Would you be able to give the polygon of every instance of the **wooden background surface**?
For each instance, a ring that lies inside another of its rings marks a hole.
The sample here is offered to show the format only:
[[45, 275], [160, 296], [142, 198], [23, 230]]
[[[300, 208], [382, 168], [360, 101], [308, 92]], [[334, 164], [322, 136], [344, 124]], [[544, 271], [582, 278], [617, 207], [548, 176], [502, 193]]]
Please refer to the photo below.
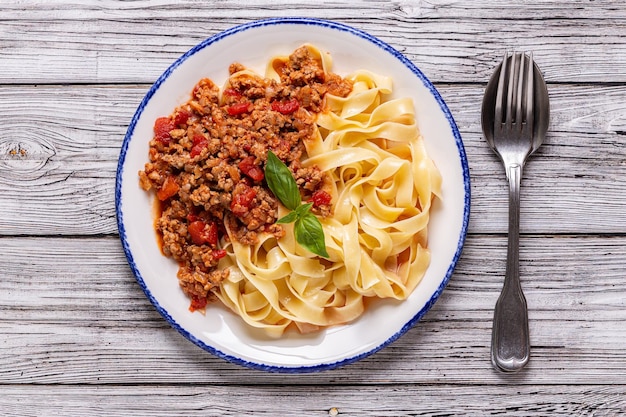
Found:
[[[4, 0], [0, 3], [0, 378], [0, 416], [470, 416], [625, 416], [626, 412], [626, 2], [609, 0], [539, 1], [317, 1], [226, 0], [56, 1]], [[472, 182], [472, 210], [469, 234], [461, 261], [444, 294], [424, 319], [395, 343], [367, 359], [334, 371], [305, 375], [270, 374], [235, 366], [204, 352], [172, 330], [150, 304], [135, 281], [123, 255], [116, 228], [113, 189], [119, 149], [129, 121], [146, 90], [177, 57], [207, 37], [243, 22], [276, 16], [305, 16], [331, 19], [371, 33], [406, 54], [434, 82], [453, 113], [466, 145]], [[529, 308], [532, 356], [528, 367], [514, 376], [493, 371], [489, 358], [492, 313], [504, 276], [506, 248], [507, 188], [501, 165], [485, 144], [480, 128], [480, 106], [486, 81], [506, 50], [531, 50], [548, 83], [553, 114], [546, 143], [527, 165], [522, 186], [521, 274]]]

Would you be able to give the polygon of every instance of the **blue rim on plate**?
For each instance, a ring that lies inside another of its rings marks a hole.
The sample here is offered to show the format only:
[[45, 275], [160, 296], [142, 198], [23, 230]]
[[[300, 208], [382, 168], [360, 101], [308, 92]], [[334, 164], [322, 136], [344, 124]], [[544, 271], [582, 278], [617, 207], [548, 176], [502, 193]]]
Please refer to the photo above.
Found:
[[[117, 222], [120, 239], [129, 265], [138, 283], [149, 300], [170, 325], [191, 342], [214, 355], [233, 363], [250, 368], [271, 372], [294, 373], [306, 373], [334, 369], [360, 360], [380, 350], [396, 340], [418, 322], [437, 300], [449, 281], [461, 255], [468, 227], [470, 211], [470, 179], [467, 158], [461, 136], [451, 113], [435, 87], [411, 61], [398, 51], [386, 43], [367, 33], [346, 25], [330, 21], [312, 18], [289, 17], [291, 18], [274, 18], [255, 21], [233, 27], [208, 38], [188, 51], [179, 58], [162, 74], [145, 95], [132, 119], [122, 144], [116, 174], [115, 199]], [[447, 271], [439, 286], [424, 306], [392, 336], [377, 346], [365, 352], [337, 361], [309, 366], [277, 366], [253, 362], [225, 353], [197, 338], [177, 322], [166, 309], [161, 306], [148, 287], [137, 266], [128, 242], [122, 207], [122, 174], [129, 144], [139, 119], [149, 101], [164, 81], [168, 79], [172, 72], [190, 57], [210, 45], [224, 38], [258, 27], [289, 24], [294, 25], [310, 25], [337, 30], [355, 35], [377, 46], [398, 60], [419, 78], [435, 99], [448, 122], [454, 137], [462, 167], [463, 185], [465, 194], [462, 224], [455, 252]]]

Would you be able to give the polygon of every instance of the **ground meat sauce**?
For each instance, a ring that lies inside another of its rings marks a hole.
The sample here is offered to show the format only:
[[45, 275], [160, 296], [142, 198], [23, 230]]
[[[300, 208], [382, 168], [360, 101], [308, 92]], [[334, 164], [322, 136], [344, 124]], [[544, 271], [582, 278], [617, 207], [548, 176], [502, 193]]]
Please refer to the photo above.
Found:
[[244, 244], [255, 244], [259, 232], [273, 233], [278, 239], [284, 235], [282, 227], [276, 224], [278, 201], [264, 181], [264, 168], [268, 150], [274, 152], [291, 170], [301, 191], [303, 201], [314, 202], [313, 212], [322, 216], [330, 215], [330, 195], [324, 190], [325, 176], [317, 167], [301, 167], [301, 161], [305, 154], [304, 142], [310, 139], [315, 132], [315, 114], [323, 111], [325, 93], [345, 97], [352, 89], [351, 83], [335, 74], [324, 72], [319, 61], [305, 47], [301, 47], [276, 69], [281, 82], [253, 75], [249, 72], [233, 76], [246, 68], [234, 62], [229, 68], [230, 77], [228, 85], [221, 94], [218, 87], [208, 78], [200, 80], [193, 89], [191, 99], [168, 116], [158, 118], [154, 125], [154, 136], [150, 143], [149, 162], [139, 174], [141, 188], [145, 190], [155, 190], [160, 211], [155, 226], [161, 240], [163, 254], [176, 260], [180, 265], [178, 277], [181, 288], [191, 300], [190, 310], [201, 310], [215, 298], [213, 292], [229, 272], [216, 267], [226, 253], [220, 246], [220, 238], [228, 241], [227, 226], [233, 238]]

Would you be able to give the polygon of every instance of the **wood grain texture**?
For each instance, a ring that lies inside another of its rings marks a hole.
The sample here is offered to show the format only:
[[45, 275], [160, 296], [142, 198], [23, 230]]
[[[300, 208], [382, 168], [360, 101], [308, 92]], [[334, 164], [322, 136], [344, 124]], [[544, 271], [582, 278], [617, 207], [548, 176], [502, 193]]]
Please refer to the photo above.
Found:
[[[119, 150], [129, 123], [148, 86], [8, 86], [0, 87], [0, 112], [8, 124], [0, 141], [0, 190], [6, 198], [0, 200], [0, 235], [80, 235], [115, 234], [114, 180]], [[626, 90], [618, 86], [570, 86], [554, 85], [549, 89], [552, 108], [551, 124], [546, 142], [527, 164], [522, 185], [522, 233], [626, 233], [626, 196], [623, 192], [626, 180]], [[484, 89], [482, 85], [442, 85], [438, 87], [456, 120], [465, 144], [472, 182], [472, 209], [470, 233], [505, 233], [507, 225], [507, 185], [504, 172], [497, 158], [488, 147], [481, 132], [479, 112]]]
[[[521, 2], [478, 0], [317, 1], [285, 0], [279, 5], [269, 0], [131, 0], [52, 1], [7, 0], [0, 3], [0, 249], [0, 416], [450, 416], [617, 416], [626, 414], [626, 88], [626, 8], [622, 2], [595, 0]], [[472, 183], [470, 233], [457, 268], [441, 298], [419, 323], [393, 344], [357, 363], [318, 374], [292, 375], [266, 373], [234, 365], [201, 350], [171, 328], [148, 301], [132, 274], [118, 240], [113, 196], [118, 155], [126, 129], [140, 101], [156, 78], [179, 56], [204, 39], [230, 27], [260, 18], [302, 16], [330, 19], [371, 33], [404, 53], [433, 80], [453, 114], [464, 141]], [[528, 367], [516, 375], [494, 372], [489, 360], [493, 308], [502, 285], [506, 258], [507, 186], [502, 167], [483, 139], [479, 118], [484, 87], [505, 50], [531, 50], [549, 84], [552, 117], [546, 143], [526, 165], [522, 186], [520, 276], [529, 306], [532, 357]]]
[[493, 308], [502, 284], [505, 265], [505, 237], [469, 236], [462, 259], [443, 296], [421, 322], [396, 342], [365, 360], [341, 369], [315, 375], [297, 376], [267, 374], [232, 365], [197, 348], [168, 326], [149, 303], [131, 275], [117, 238], [1, 238], [5, 259], [12, 260], [4, 268], [4, 277], [0, 282], [0, 329], [5, 338], [0, 345], [0, 381], [7, 383], [86, 384], [193, 384], [199, 377], [204, 384], [271, 384], [279, 382], [294, 384], [353, 384], [357, 381], [368, 384], [443, 383], [466, 384], [602, 384], [609, 380], [615, 384], [626, 384], [626, 284], [623, 279], [623, 268], [626, 257], [626, 238], [572, 237], [538, 237], [521, 239], [521, 276], [529, 307], [532, 351], [531, 363], [522, 373], [504, 378], [492, 369], [489, 362], [489, 348]]
[[287, 1], [278, 11], [271, 1], [247, 2], [244, 8], [236, 2], [178, 2], [174, 5], [159, 1], [141, 2], [62, 2], [52, 7], [42, 7], [33, 2], [8, 2], [1, 5], [0, 46], [0, 83], [152, 83], [178, 57], [204, 39], [230, 27], [257, 19], [286, 16], [303, 16], [325, 18], [350, 25], [378, 37], [403, 53], [416, 64], [435, 82], [481, 82], [491, 75], [495, 61], [507, 50], [532, 50], [549, 82], [626, 82], [626, 48], [622, 40], [626, 30], [623, 7], [617, 7], [611, 2], [577, 2], [579, 7], [566, 8], [558, 2], [532, 7], [512, 19], [512, 3], [493, 7], [490, 2], [450, 2], [441, 4], [424, 2], [363, 2], [359, 5], [331, 3], [313, 5]]
[[[125, 386], [103, 386], [95, 390], [86, 387], [62, 386], [41, 392], [40, 387], [24, 386], [10, 387], [0, 398], [0, 416], [78, 415], [105, 416], [115, 415], [119, 417], [144, 415], [147, 407], [157, 416], [266, 416], [297, 417], [359, 416], [386, 417], [425, 416], [498, 416], [525, 417], [530, 415], [611, 417], [619, 415], [626, 406], [625, 393], [622, 387], [566, 387], [560, 386], [538, 387], [500, 387], [480, 386], [475, 390], [460, 386], [449, 385], [426, 387], [411, 385], [392, 388], [359, 385], [327, 388], [311, 392], [310, 388], [285, 385], [266, 387], [245, 386], [236, 388], [213, 386], [172, 387], [156, 385], [152, 387], [143, 387], [129, 391]], [[27, 406], [34, 400], [40, 405], [36, 414]], [[181, 404], [185, 405], [186, 411], [181, 413]], [[253, 404], [251, 399], [264, 399]], [[489, 404], [489, 409], [478, 404]]]

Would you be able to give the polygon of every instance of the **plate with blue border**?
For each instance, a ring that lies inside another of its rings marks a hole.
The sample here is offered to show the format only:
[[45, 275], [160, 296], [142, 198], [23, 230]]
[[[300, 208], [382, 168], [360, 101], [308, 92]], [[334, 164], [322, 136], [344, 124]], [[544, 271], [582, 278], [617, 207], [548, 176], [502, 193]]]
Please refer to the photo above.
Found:
[[[191, 342], [214, 355], [239, 365], [271, 372], [302, 373], [328, 370], [349, 364], [373, 354], [398, 339], [419, 321], [438, 299], [451, 277], [461, 254], [467, 231], [470, 208], [470, 181], [468, 164], [461, 136], [451, 113], [437, 90], [415, 63], [388, 44], [361, 30], [331, 21], [307, 18], [277, 18], [257, 21], [233, 27], [206, 39], [178, 58], [157, 80], [140, 103], [130, 123], [122, 144], [116, 177], [115, 199], [119, 234], [130, 268], [145, 295], [169, 324]], [[235, 61], [262, 74], [269, 59], [277, 55], [287, 55], [305, 42], [331, 54], [334, 72], [344, 76], [360, 68], [392, 77], [394, 86], [392, 97], [411, 97], [415, 104], [418, 123], [428, 153], [443, 175], [442, 200], [436, 203], [430, 218], [428, 243], [431, 254], [431, 263], [423, 279], [407, 300], [371, 303], [362, 316], [352, 323], [332, 327], [310, 334], [287, 332], [280, 338], [271, 338], [245, 324], [239, 317], [218, 303], [209, 305], [205, 314], [189, 312], [188, 300], [179, 287], [176, 275], [179, 265], [161, 254], [155, 234], [152, 197], [139, 187], [138, 174], [146, 162], [155, 118], [171, 113], [175, 107], [186, 102], [193, 87], [201, 78], [209, 77], [219, 85], [228, 77], [228, 66]]]

